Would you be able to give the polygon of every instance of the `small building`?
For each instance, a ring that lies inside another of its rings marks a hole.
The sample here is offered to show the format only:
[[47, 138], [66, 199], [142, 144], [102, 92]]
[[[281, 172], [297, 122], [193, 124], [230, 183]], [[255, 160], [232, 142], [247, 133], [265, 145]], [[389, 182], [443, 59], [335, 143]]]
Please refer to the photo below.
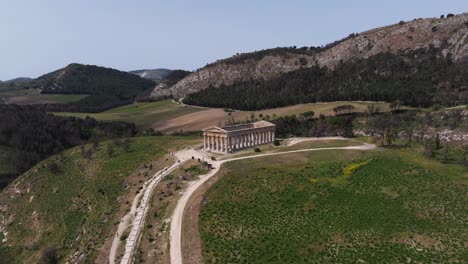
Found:
[[259, 122], [222, 127], [215, 126], [203, 129], [204, 145], [205, 150], [218, 153], [230, 153], [245, 148], [270, 143], [274, 141], [275, 135], [275, 125], [266, 121], [257, 121]]

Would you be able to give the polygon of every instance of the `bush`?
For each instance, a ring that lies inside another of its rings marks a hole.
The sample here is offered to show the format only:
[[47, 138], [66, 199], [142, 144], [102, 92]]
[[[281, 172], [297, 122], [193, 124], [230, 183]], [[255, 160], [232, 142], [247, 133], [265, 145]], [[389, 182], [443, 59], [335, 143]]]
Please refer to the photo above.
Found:
[[44, 264], [53, 264], [58, 263], [57, 253], [55, 248], [53, 247], [47, 247], [42, 251], [39, 263]]
[[261, 152], [261, 149], [260, 148], [256, 148], [255, 147], [254, 152]]
[[279, 146], [280, 145], [280, 141], [275, 139], [274, 142], [274, 146]]

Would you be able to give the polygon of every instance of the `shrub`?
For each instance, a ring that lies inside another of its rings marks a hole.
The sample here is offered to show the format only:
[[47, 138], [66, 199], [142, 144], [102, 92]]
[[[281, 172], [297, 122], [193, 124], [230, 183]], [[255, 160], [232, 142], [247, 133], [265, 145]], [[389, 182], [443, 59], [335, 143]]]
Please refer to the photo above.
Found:
[[280, 141], [275, 139], [274, 142], [274, 146], [279, 146], [280, 145]]
[[261, 152], [261, 149], [260, 148], [256, 148], [255, 147], [254, 152]]
[[53, 247], [47, 247], [42, 251], [39, 263], [44, 264], [53, 264], [58, 263], [57, 253], [55, 248]]

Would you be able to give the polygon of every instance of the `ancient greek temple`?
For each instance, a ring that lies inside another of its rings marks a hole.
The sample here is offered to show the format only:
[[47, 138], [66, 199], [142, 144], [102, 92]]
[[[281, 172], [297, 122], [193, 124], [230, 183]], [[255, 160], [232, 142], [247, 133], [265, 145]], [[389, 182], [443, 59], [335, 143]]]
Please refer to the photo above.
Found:
[[215, 126], [203, 129], [204, 145], [204, 149], [208, 151], [220, 153], [230, 153], [240, 149], [273, 142], [275, 137], [275, 125], [266, 121], [260, 121], [252, 123], [222, 127]]

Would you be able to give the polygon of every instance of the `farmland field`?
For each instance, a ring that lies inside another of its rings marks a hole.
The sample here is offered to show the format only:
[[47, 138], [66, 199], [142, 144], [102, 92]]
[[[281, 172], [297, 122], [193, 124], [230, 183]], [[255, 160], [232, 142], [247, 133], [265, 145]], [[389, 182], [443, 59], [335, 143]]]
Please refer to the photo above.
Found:
[[205, 194], [200, 214], [199, 230], [202, 241], [202, 254], [206, 263], [377, 263], [427, 262], [446, 263], [466, 260], [468, 252], [466, 245], [467, 230], [466, 223], [468, 204], [466, 179], [467, 173], [463, 167], [425, 159], [413, 149], [364, 152], [351, 150], [325, 151], [269, 157], [227, 163], [223, 174], [218, 182]]
[[367, 109], [367, 105], [372, 104], [376, 105], [380, 111], [389, 111], [389, 104], [382, 102], [358, 102], [338, 102], [316, 103], [301, 104], [278, 108], [260, 110], [256, 111], [235, 111], [231, 113], [224, 112], [224, 109], [214, 108], [206, 108], [196, 112], [173, 118], [155, 121], [152, 127], [158, 130], [169, 133], [182, 130], [185, 131], [196, 131], [210, 126], [223, 125], [228, 121], [228, 118], [232, 118], [236, 121], [243, 121], [250, 120], [252, 113], [256, 118], [269, 117], [271, 118], [290, 115], [297, 115], [304, 112], [310, 111], [314, 111], [317, 118], [320, 114], [329, 115], [334, 115], [333, 107], [334, 108], [340, 105], [349, 104], [354, 106], [356, 112], [363, 112]]
[[136, 103], [115, 108], [99, 113], [75, 113], [65, 112], [55, 113], [56, 115], [69, 116], [73, 116], [83, 118], [89, 116], [102, 121], [124, 121], [134, 123], [140, 128], [149, 128], [154, 122], [161, 121], [173, 118], [198, 111], [204, 110], [201, 108], [186, 106], [175, 103], [171, 100], [165, 100], [163, 101], [144, 103]]
[[4, 100], [8, 104], [18, 104], [23, 105], [30, 104], [53, 103], [66, 103], [78, 101], [87, 96], [88, 95], [68, 94], [41, 94], [38, 89], [28, 89], [26, 90], [21, 90], [0, 92], [0, 99]]

